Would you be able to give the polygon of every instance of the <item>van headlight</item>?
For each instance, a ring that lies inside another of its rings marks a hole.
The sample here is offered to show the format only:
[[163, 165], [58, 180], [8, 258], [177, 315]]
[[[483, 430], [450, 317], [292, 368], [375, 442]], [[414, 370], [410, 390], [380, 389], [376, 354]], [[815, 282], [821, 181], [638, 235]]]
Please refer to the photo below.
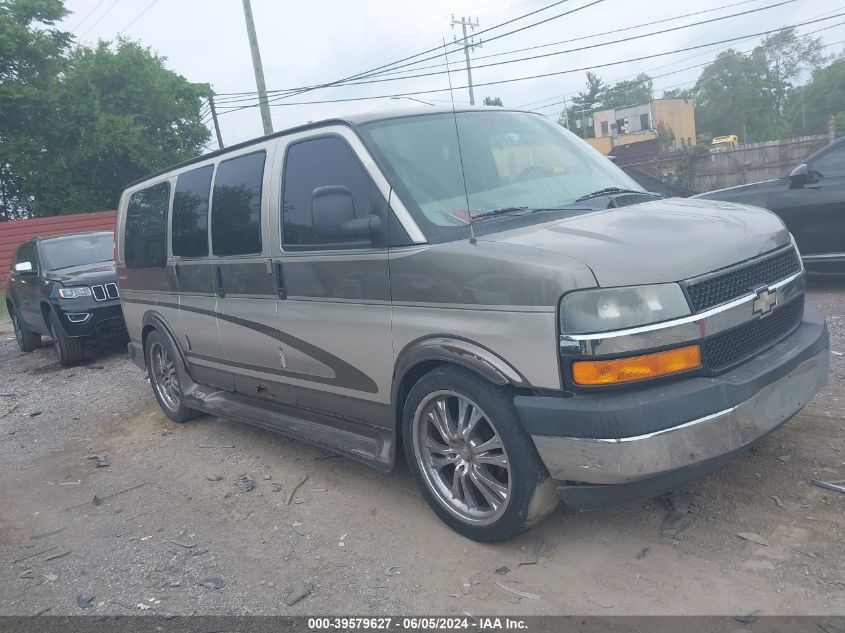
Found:
[[660, 322], [692, 314], [680, 285], [673, 283], [651, 285], [587, 290], [571, 292], [563, 297], [560, 304], [560, 324], [562, 334], [588, 334], [623, 329]]
[[58, 296], [63, 299], [70, 299], [91, 296], [92, 292], [89, 287], [66, 287], [58, 289]]

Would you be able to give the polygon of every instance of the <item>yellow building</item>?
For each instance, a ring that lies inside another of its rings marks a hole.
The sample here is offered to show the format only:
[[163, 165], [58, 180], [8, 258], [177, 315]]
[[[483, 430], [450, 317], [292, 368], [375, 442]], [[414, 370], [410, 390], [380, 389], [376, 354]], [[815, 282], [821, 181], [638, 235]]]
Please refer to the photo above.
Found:
[[670, 139], [660, 144], [667, 149], [679, 150], [693, 146], [696, 142], [694, 104], [691, 99], [654, 99], [646, 104], [597, 111], [593, 115], [595, 138], [586, 140], [605, 155], [612, 153], [612, 147], [657, 139], [662, 133]]

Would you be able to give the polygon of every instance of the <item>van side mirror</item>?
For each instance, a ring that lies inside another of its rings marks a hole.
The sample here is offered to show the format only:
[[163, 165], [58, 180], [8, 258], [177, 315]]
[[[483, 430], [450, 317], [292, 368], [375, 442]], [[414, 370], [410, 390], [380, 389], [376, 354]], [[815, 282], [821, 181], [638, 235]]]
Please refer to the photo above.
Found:
[[311, 202], [312, 222], [313, 230], [320, 239], [334, 241], [353, 240], [363, 238], [370, 238], [378, 233], [382, 223], [378, 216], [372, 215], [366, 218], [356, 218], [352, 194], [346, 186], [326, 186], [313, 189]]
[[25, 262], [20, 262], [14, 265], [14, 272], [19, 274], [26, 275], [30, 275], [35, 274], [32, 263], [28, 261], [23, 261]]
[[789, 175], [789, 189], [798, 189], [803, 188], [808, 181], [808, 166], [806, 163], [802, 163], [794, 168]]

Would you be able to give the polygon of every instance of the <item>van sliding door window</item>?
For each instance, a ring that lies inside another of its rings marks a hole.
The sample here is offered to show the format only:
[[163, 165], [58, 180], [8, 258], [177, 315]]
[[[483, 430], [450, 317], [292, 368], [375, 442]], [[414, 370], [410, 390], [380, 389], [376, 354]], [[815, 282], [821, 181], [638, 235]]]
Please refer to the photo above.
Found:
[[352, 150], [342, 139], [335, 137], [323, 137], [292, 144], [288, 150], [285, 161], [283, 189], [283, 242], [287, 250], [344, 249], [384, 246], [385, 240], [384, 234], [352, 241], [320, 239], [313, 229], [312, 201], [315, 189], [330, 186], [341, 186], [347, 188], [352, 198], [355, 217], [361, 219], [375, 214], [385, 221], [387, 204]]
[[163, 268], [166, 263], [166, 241], [165, 236], [167, 211], [170, 194], [170, 186], [168, 182], [163, 182], [132, 194], [129, 200], [126, 220], [124, 246], [124, 258], [127, 268]]
[[180, 174], [177, 179], [173, 201], [172, 240], [173, 255], [183, 257], [204, 257], [208, 255], [208, 207], [213, 169], [212, 164], [208, 166]]
[[222, 256], [258, 254], [262, 251], [261, 232], [261, 205], [263, 173], [266, 153], [262, 151], [221, 162], [217, 168], [212, 201], [212, 249], [215, 256]]

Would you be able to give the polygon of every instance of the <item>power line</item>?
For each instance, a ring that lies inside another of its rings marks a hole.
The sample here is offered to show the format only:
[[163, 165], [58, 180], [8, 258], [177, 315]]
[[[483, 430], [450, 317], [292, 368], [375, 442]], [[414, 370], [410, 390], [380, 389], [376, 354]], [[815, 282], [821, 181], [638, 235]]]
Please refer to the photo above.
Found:
[[[789, 29], [807, 25], [845, 16], [844, 12], [830, 16], [806, 21], [754, 33], [703, 44], [652, 54], [588, 66], [521, 77], [476, 83], [475, 87], [498, 85], [567, 74], [639, 61], [656, 58], [677, 53], [684, 52], [761, 36]], [[291, 102], [293, 103], [276, 103], [280, 98], [270, 99], [272, 107], [350, 102], [444, 92], [449, 91], [449, 87], [434, 89], [373, 96]], [[252, 107], [258, 107], [254, 104], [227, 109], [225, 113], [233, 112]], [[454, 86], [454, 90], [468, 88], [464, 86]]]
[[84, 31], [78, 35], [80, 39], [89, 32], [120, 2], [120, 0], [116, 0]]
[[[715, 58], [704, 62], [689, 66], [658, 75], [650, 75], [650, 79], [656, 79], [668, 76], [696, 68], [708, 65], [714, 62]], [[581, 90], [575, 90], [552, 98], [561, 100], [527, 109], [531, 111], [536, 111], [544, 108], [556, 106], [563, 104], [569, 96], [576, 94]], [[845, 21], [808, 32], [797, 37], [804, 38], [820, 32], [832, 29], [845, 24]], [[700, 55], [694, 55], [665, 65], [654, 67], [652, 70], [666, 67], [702, 56]], [[751, 49], [746, 51], [736, 51], [732, 55], [743, 55], [751, 53], [755, 49]], [[517, 106], [518, 109], [549, 99], [542, 99], [537, 101]], [[697, 81], [697, 80], [663, 88], [661, 90], [669, 89]], [[617, 81], [636, 76], [636, 73], [614, 80]], [[838, 44], [836, 43], [823, 45], [822, 49]], [[720, 53], [728, 49], [728, 46], [718, 50]], [[756, 36], [750, 36], [742, 39], [751, 39]], [[712, 53], [712, 51], [707, 51], [704, 55]]]
[[87, 13], [85, 15], [70, 31], [76, 31], [106, 0], [99, 0], [91, 10]]
[[[533, 60], [592, 49], [610, 45], [628, 42], [689, 28], [770, 9], [792, 3], [797, 0], [784, 0], [780, 2], [767, 6], [737, 13], [651, 32], [574, 48], [535, 55], [485, 64], [476, 64], [475, 69], [491, 67]], [[401, 80], [406, 79], [442, 75], [443, 71], [439, 71], [392, 78], [369, 79], [362, 81], [355, 81], [344, 84], [350, 86]]]
[[[404, 77], [394, 79], [372, 80], [368, 81], [368, 77], [374, 77], [383, 73], [373, 72], [369, 74], [363, 74], [359, 77], [355, 77], [320, 85], [297, 88], [293, 88], [268, 91], [268, 94], [278, 95], [280, 93], [286, 93], [281, 96], [271, 101], [322, 88], [333, 87], [340, 85], [361, 85], [365, 83], [375, 83], [381, 81], [387, 81], [428, 75], [411, 75]], [[507, 36], [574, 13], [589, 8], [606, 0], [594, 0], [586, 5], [580, 6], [565, 12], [545, 19], [493, 37], [486, 40], [488, 42]], [[230, 103], [234, 103], [240, 101], [250, 100], [255, 97], [232, 97], [225, 102]], [[444, 53], [441, 53], [432, 57], [423, 59], [408, 65], [412, 65], [438, 57]], [[477, 32], [476, 36], [488, 31], [503, 25], [499, 25], [494, 27]], [[236, 93], [241, 95], [255, 95], [254, 91], [249, 93]], [[516, 18], [501, 24], [507, 24], [521, 18]], [[437, 73], [428, 73], [431, 74], [445, 74], [445, 71]], [[364, 81], [355, 81], [355, 79], [361, 79]], [[784, 0], [790, 2], [796, 0]], [[235, 93], [228, 93], [233, 96]], [[522, 18], [532, 14], [527, 14]]]
[[152, 0], [143, 10], [124, 27], [118, 31], [118, 35], [124, 33], [148, 11], [159, 1], [157, 0]]
[[[430, 53], [440, 51], [442, 45], [438, 45], [432, 48], [368, 70], [324, 84], [318, 84], [301, 88], [273, 91], [270, 92], [289, 92], [298, 94], [304, 92], [330, 86], [357, 78], [368, 76], [375, 72]], [[533, 11], [523, 14], [511, 19], [480, 31], [475, 34], [480, 36], [485, 33], [495, 30], [512, 23], [565, 3], [571, 0], [557, 0], [557, 1]], [[220, 93], [219, 96], [235, 96], [255, 94], [254, 90], [249, 92], [227, 93]], [[596, 0], [600, 2], [605, 0]], [[555, 18], [563, 16], [555, 16]]]
[[[701, 21], [619, 39], [597, 43], [561, 51], [556, 51], [527, 57], [488, 63], [474, 66], [476, 69], [491, 67], [532, 60], [587, 50], [636, 40], [694, 27], [709, 23], [737, 17], [774, 8], [795, 2], [797, 0], [782, 0], [781, 2], [736, 13]], [[352, 86], [403, 80], [406, 79], [435, 76], [444, 74], [444, 71], [437, 71], [397, 77], [387, 77], [357, 81], [352, 81], [342, 85], [346, 86]], [[235, 99], [225, 102], [230, 104], [238, 102]], [[591, 5], [586, 5], [572, 11], [584, 8]]]
[[[760, 0], [742, 0], [742, 1], [676, 16], [607, 31], [554, 42], [489, 54], [475, 57], [475, 61], [497, 57], [521, 52], [525, 52], [553, 46], [575, 42], [637, 29], [645, 27], [712, 12], [727, 8], [732, 8], [748, 4]], [[416, 67], [407, 71], [395, 70], [377, 73], [380, 76], [437, 68], [442, 68], [443, 64], [433, 64], [426, 66]], [[734, 14], [719, 19], [723, 19], [743, 14]], [[764, 10], [771, 7], [765, 7], [757, 10]], [[701, 22], [690, 26], [707, 23]]]

